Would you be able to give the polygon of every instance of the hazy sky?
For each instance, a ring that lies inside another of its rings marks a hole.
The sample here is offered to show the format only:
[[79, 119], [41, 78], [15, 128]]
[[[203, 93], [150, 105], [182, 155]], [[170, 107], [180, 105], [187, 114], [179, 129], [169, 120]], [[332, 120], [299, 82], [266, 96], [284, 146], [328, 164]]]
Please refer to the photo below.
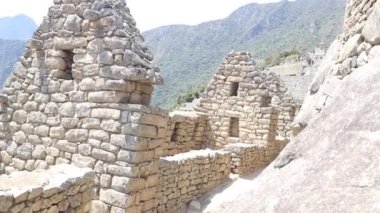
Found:
[[[246, 4], [254, 2], [262, 3], [275, 2], [280, 0], [126, 0], [127, 4], [139, 27], [143, 31], [164, 25], [175, 24], [196, 24], [207, 21], [223, 18], [227, 16], [236, 9]], [[48, 7], [53, 4], [53, 0], [3, 0], [2, 5], [0, 8], [0, 17], [8, 16], [12, 16], [23, 13], [31, 17], [39, 24], [42, 20], [43, 16], [47, 14]]]

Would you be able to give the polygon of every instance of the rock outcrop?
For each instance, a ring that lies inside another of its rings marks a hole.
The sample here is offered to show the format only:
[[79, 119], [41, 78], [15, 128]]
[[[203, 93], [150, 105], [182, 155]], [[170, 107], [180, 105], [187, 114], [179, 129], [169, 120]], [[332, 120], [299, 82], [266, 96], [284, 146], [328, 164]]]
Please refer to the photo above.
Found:
[[380, 92], [380, 73], [379, 36], [378, 29], [374, 29], [380, 19], [380, 1], [369, 1], [349, 0], [347, 8], [344, 32], [331, 46], [311, 86], [308, 96], [303, 105], [294, 125], [297, 136], [289, 144], [275, 161], [246, 189], [235, 199], [224, 204], [217, 212], [369, 212], [380, 212]]

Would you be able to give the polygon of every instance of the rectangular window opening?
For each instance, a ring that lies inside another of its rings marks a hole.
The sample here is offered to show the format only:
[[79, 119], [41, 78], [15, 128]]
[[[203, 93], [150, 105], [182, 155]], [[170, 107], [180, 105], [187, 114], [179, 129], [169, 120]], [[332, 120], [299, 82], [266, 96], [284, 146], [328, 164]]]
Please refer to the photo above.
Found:
[[239, 137], [239, 118], [236, 118], [232, 117], [231, 119], [230, 117], [230, 122], [229, 133], [230, 137]]
[[239, 84], [238, 82], [232, 82], [231, 85], [230, 92], [230, 96], [238, 96], [238, 92]]
[[63, 52], [67, 53], [66, 54], [66, 56], [64, 60], [65, 60], [66, 64], [66, 68], [65, 72], [66, 74], [64, 78], [64, 79], [71, 80], [73, 79], [72, 72], [74, 61], [74, 55], [73, 51], [69, 50], [67, 50]]

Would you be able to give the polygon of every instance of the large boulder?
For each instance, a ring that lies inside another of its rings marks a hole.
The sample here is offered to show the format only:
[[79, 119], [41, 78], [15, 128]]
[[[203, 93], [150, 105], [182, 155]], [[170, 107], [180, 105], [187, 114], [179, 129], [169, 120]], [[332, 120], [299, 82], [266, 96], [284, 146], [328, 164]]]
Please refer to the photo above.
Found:
[[358, 69], [344, 79], [335, 91], [338, 95], [333, 98], [330, 105], [312, 119], [304, 130], [291, 142], [271, 165], [236, 198], [220, 207], [216, 212], [229, 212], [233, 213], [244, 212], [367, 212], [380, 212], [380, 91], [380, 73], [378, 69], [380, 65], [380, 59], [374, 62], [366, 65]]
[[348, 0], [344, 32], [330, 47], [323, 62], [318, 71], [301, 109], [293, 124], [295, 136], [274, 162], [268, 167], [250, 184], [241, 191], [238, 196], [228, 201], [221, 206], [214, 212], [301, 212], [380, 212], [380, 70], [380, 33], [379, 29], [380, 1], [372, 0]]

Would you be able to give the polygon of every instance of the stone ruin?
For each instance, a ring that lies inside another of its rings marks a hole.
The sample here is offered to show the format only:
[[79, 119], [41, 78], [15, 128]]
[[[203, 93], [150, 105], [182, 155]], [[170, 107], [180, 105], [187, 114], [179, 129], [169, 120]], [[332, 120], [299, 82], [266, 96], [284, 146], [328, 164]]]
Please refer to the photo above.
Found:
[[[146, 46], [124, 1], [116, 0], [54, 0], [54, 4], [31, 40], [8, 80], [0, 97], [0, 172], [1, 176], [0, 191], [0, 212], [154, 212], [178, 212], [190, 201], [197, 198], [227, 180], [230, 173], [245, 174], [267, 165], [281, 150], [290, 139], [290, 123], [300, 107], [292, 98], [286, 95], [286, 90], [276, 76], [264, 74], [256, 70], [249, 52], [231, 52], [213, 78], [199, 104], [193, 111], [178, 111], [169, 113], [164, 110], [149, 106], [154, 85], [163, 83], [158, 70], [150, 64], [153, 58]], [[14, 184], [24, 182], [21, 188]]]

